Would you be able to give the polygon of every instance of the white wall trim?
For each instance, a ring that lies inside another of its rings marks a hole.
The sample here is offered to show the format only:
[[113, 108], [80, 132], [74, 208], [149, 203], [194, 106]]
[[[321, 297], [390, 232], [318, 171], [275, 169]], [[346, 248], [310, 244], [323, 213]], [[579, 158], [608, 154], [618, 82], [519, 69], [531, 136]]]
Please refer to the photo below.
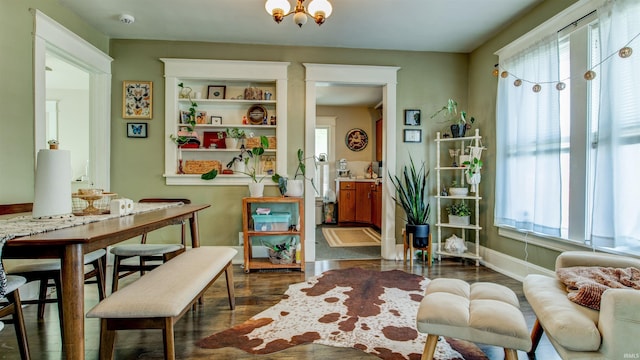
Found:
[[[396, 169], [396, 99], [397, 73], [400, 67], [303, 63], [305, 67], [306, 94], [305, 105], [305, 154], [312, 154], [315, 150], [315, 133], [309, 129], [315, 129], [316, 117], [316, 86], [319, 83], [373, 85], [382, 86], [383, 98], [383, 163], [386, 169]], [[384, 259], [395, 260], [395, 203], [392, 198], [392, 191], [384, 191], [382, 198], [381, 255]], [[315, 196], [313, 187], [305, 187], [305, 224], [315, 224]], [[315, 231], [307, 231], [305, 242], [305, 260], [310, 261], [315, 261]], [[390, 189], [392, 185], [388, 177], [383, 177], [383, 188]], [[307, 169], [311, 169], [310, 177], [315, 177], [315, 168], [307, 163]]]
[[604, 4], [606, 0], [582, 0], [575, 3], [517, 39], [495, 52], [495, 54], [504, 59], [510, 57], [519, 52], [529, 47], [537, 41], [545, 37], [557, 32], [566, 26], [595, 10]]
[[64, 27], [38, 10], [34, 10], [35, 23], [34, 41], [34, 158], [40, 149], [48, 148], [46, 136], [46, 78], [45, 69], [47, 52], [54, 53], [61, 58], [89, 72], [90, 76], [90, 146], [90, 153], [91, 180], [95, 186], [108, 191], [110, 187], [110, 174], [111, 74], [111, 63], [113, 59], [88, 42]]
[[480, 254], [482, 258], [481, 264], [491, 269], [521, 282], [529, 274], [538, 274], [555, 277], [555, 271], [544, 268], [530, 263], [524, 260], [510, 256], [482, 246], [480, 248]]

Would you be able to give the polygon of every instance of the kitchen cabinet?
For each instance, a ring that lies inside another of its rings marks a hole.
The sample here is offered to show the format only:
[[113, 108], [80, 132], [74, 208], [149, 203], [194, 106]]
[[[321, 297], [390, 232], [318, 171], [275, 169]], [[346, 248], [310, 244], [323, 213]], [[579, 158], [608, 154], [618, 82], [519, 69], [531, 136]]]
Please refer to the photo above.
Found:
[[356, 182], [356, 196], [355, 200], [356, 204], [356, 222], [363, 223], [371, 223], [372, 205], [372, 187], [375, 187], [375, 183], [365, 182]]
[[370, 225], [381, 227], [381, 197], [382, 196], [381, 185], [371, 180], [365, 181], [338, 181], [339, 185], [338, 204], [338, 223], [356, 223]]
[[372, 207], [372, 223], [376, 228], [380, 229], [382, 221], [382, 185], [383, 184], [379, 183], [373, 187], [372, 204], [371, 209]]
[[339, 184], [338, 212], [338, 223], [349, 222], [355, 222], [356, 218], [356, 191], [355, 182], [351, 181], [340, 181]]

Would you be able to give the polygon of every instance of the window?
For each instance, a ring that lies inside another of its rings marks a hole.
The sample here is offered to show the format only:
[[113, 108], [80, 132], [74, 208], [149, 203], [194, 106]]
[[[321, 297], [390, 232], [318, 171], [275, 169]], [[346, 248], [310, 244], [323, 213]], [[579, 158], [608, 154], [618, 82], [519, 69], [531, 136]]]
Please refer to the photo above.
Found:
[[[580, 20], [567, 21], [570, 25], [544, 38], [529, 36], [529, 47], [500, 56], [500, 67], [510, 75], [500, 78], [498, 88], [497, 125], [496, 202], [495, 214], [496, 225], [586, 245], [603, 250], [640, 255], [640, 190], [636, 179], [640, 179], [640, 168], [630, 165], [632, 159], [640, 154], [640, 74], [640, 58], [624, 57], [624, 46], [640, 45], [640, 25], [636, 20], [640, 14], [640, 3], [632, 0], [615, 0], [584, 17], [584, 5], [580, 14], [564, 14]], [[593, 70], [594, 79], [586, 80], [586, 70]], [[581, 1], [579, 5], [594, 1]]]

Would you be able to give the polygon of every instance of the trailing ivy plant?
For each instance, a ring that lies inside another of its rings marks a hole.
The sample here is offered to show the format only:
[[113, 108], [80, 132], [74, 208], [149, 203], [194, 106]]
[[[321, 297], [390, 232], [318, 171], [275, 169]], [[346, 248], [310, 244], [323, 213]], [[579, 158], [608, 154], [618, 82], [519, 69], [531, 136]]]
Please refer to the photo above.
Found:
[[[190, 106], [188, 110], [188, 117], [187, 122], [188, 123], [184, 124], [186, 128], [189, 133], [193, 132], [196, 124], [196, 109], [199, 105], [194, 101], [192, 100], [191, 95], [192, 89], [189, 87], [185, 87], [182, 82], [177, 85], [182, 89], [187, 89], [187, 97], [190, 103]], [[173, 134], [171, 134], [170, 137], [172, 141], [179, 145], [186, 143], [190, 138], [187, 136], [176, 136]]]

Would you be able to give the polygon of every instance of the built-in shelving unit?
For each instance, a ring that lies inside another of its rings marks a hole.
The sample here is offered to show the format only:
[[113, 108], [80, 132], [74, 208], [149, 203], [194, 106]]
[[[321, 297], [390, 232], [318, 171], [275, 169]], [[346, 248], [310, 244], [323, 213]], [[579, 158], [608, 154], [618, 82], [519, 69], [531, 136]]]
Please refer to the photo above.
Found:
[[[437, 159], [436, 178], [438, 192], [435, 196], [436, 200], [437, 232], [437, 248], [435, 253], [440, 261], [443, 256], [466, 258], [475, 261], [477, 267], [481, 258], [479, 251], [480, 228], [479, 223], [480, 218], [479, 213], [480, 203], [482, 199], [479, 195], [479, 185], [476, 185], [476, 191], [465, 196], [442, 195], [443, 187], [448, 189], [449, 185], [454, 179], [463, 186], [467, 186], [465, 176], [465, 168], [458, 164], [458, 166], [451, 166], [452, 160], [449, 155], [449, 149], [459, 150], [463, 155], [468, 145], [481, 146], [481, 137], [477, 128], [473, 136], [454, 138], [442, 138], [440, 131], [436, 135], [436, 155]], [[455, 201], [463, 201], [472, 204], [471, 225], [458, 225], [445, 222], [446, 212], [445, 208]], [[445, 251], [443, 237], [455, 234], [464, 240], [468, 250], [463, 253], [453, 253]], [[468, 232], [472, 234], [473, 240], [466, 239]], [[443, 235], [444, 231], [448, 235]]]
[[[167, 185], [237, 185], [250, 183], [251, 179], [243, 174], [219, 174], [214, 180], [202, 180], [199, 174], [180, 174], [180, 161], [197, 160], [216, 160], [221, 162], [222, 170], [239, 153], [241, 149], [203, 148], [204, 133], [222, 133], [228, 128], [238, 128], [256, 137], [263, 136], [275, 137], [276, 147], [265, 149], [265, 156], [270, 156], [275, 163], [275, 173], [286, 174], [286, 157], [287, 145], [286, 138], [287, 116], [287, 76], [288, 62], [236, 61], [192, 59], [174, 59], [162, 58], [165, 68], [165, 160], [164, 175]], [[206, 112], [205, 124], [196, 124], [193, 129], [199, 136], [201, 143], [200, 148], [180, 148], [170, 139], [188, 126], [181, 121], [181, 113], [189, 109], [191, 101], [197, 103], [196, 112]], [[267, 124], [243, 123], [243, 117], [247, 116], [250, 108], [257, 105], [267, 112]], [[269, 91], [270, 97], [264, 96], [254, 99], [243, 99], [247, 88], [258, 89], [265, 94]], [[216, 99], [207, 98], [210, 85], [224, 89], [222, 98]], [[191, 89], [190, 99], [185, 97], [179, 84]], [[213, 123], [211, 116], [221, 118], [221, 124]], [[270, 177], [263, 173], [265, 183], [272, 183]], [[272, 117], [276, 124], [271, 124]]]

